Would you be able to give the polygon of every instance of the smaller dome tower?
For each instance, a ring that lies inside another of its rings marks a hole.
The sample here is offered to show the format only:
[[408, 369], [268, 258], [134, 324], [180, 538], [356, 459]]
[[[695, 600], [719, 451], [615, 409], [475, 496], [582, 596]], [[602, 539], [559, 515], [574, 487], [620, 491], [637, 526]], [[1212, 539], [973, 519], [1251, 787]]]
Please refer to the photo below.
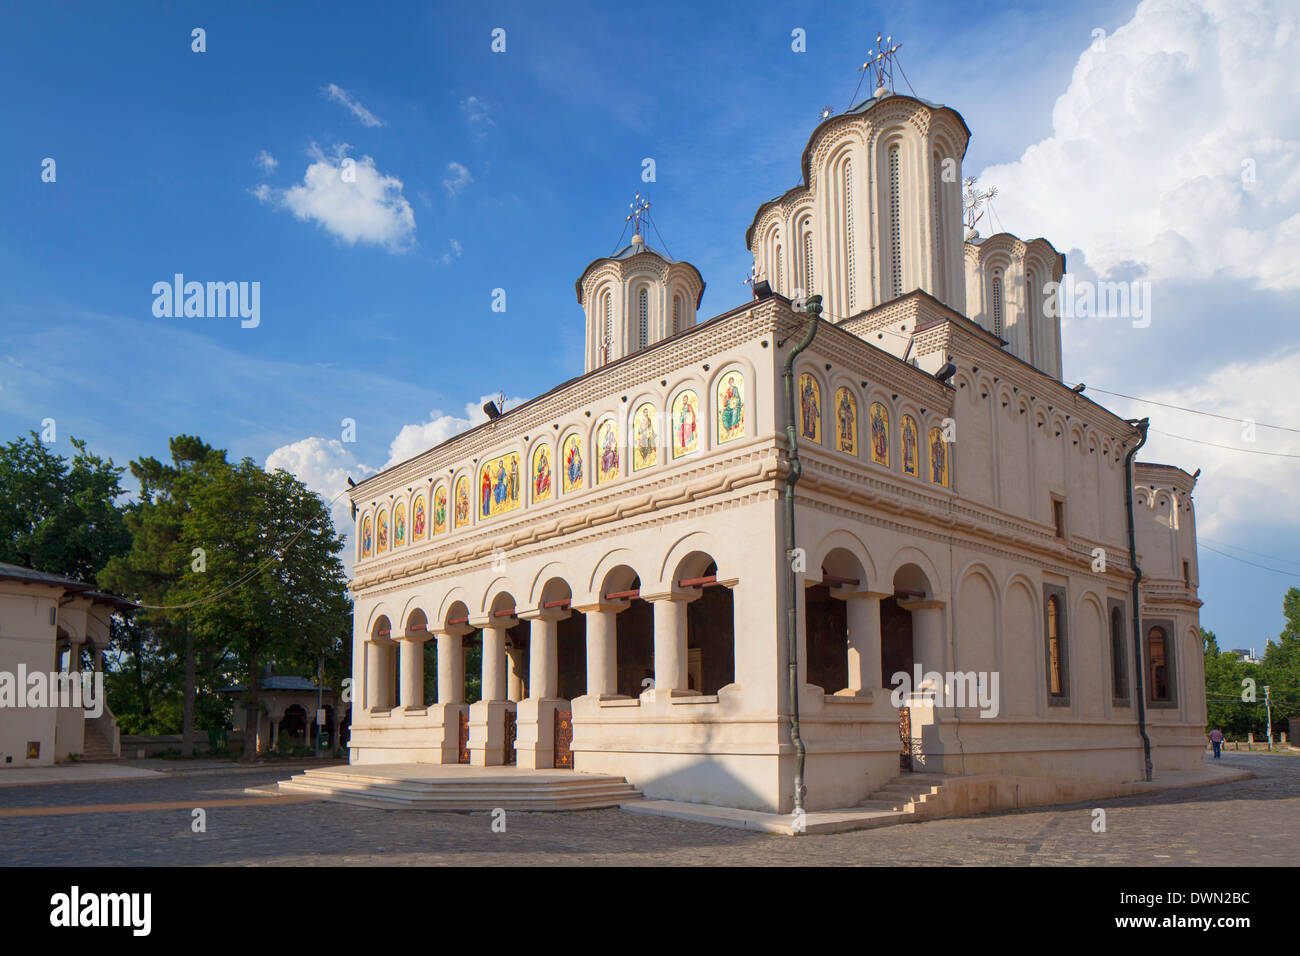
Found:
[[628, 219], [636, 225], [632, 242], [610, 256], [598, 258], [588, 265], [574, 285], [578, 303], [584, 307], [586, 318], [585, 371], [591, 371], [694, 326], [705, 284], [698, 270], [688, 262], [676, 260], [646, 245], [642, 225], [648, 221], [648, 203], [638, 195]]

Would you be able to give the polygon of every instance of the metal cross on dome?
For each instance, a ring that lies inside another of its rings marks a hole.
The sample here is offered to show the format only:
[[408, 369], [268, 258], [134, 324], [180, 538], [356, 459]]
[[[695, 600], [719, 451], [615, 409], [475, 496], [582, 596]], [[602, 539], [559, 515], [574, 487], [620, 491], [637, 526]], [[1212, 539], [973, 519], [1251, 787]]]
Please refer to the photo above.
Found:
[[975, 177], [966, 177], [963, 182], [963, 204], [966, 220], [966, 227], [973, 231], [985, 212], [984, 208], [990, 200], [997, 196], [997, 187], [982, 192], [977, 189]]
[[870, 57], [859, 69], [859, 72], [869, 71], [874, 81], [873, 93], [878, 95], [881, 91], [894, 92], [894, 81], [893, 72], [897, 59], [896, 53], [901, 49], [902, 44], [893, 42], [892, 35], [883, 38], [878, 32], [876, 40], [877, 46], [874, 56]]
[[635, 195], [634, 202], [630, 204], [631, 213], [626, 217], [626, 221], [634, 223], [634, 235], [643, 236], [642, 227], [642, 221], [647, 216], [650, 205], [649, 200], [641, 197], [638, 191]]

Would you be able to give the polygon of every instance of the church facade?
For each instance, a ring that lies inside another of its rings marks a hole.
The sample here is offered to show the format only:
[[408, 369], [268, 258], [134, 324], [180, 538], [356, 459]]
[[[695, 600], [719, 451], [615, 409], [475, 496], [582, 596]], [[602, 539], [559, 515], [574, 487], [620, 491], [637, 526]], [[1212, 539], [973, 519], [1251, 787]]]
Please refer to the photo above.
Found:
[[[755, 262], [754, 299], [703, 322], [695, 315], [705, 285], [697, 269], [650, 248], [638, 234], [622, 252], [591, 262], [575, 286], [587, 325], [586, 373], [355, 486], [352, 763], [430, 762], [565, 768], [623, 775], [646, 796], [776, 812], [792, 810], [799, 755], [790, 730], [797, 704], [807, 810], [854, 806], [906, 770], [1036, 781], [1062, 798], [1080, 798], [1142, 776], [1148, 746], [1155, 771], [1189, 768], [1203, 760], [1205, 708], [1191, 474], [1133, 460], [1146, 431], [1063, 384], [1055, 289], [1066, 262], [1044, 238], [979, 237], [963, 227], [961, 162], [970, 133], [956, 111], [909, 96], [883, 93], [819, 124], [803, 153], [801, 184], [759, 207], [745, 238]], [[811, 343], [792, 362], [798, 471], [791, 550], [785, 499], [793, 474], [785, 366], [811, 321], [800, 305], [814, 291], [825, 306]], [[797, 699], [788, 676], [786, 614], [796, 617]]]

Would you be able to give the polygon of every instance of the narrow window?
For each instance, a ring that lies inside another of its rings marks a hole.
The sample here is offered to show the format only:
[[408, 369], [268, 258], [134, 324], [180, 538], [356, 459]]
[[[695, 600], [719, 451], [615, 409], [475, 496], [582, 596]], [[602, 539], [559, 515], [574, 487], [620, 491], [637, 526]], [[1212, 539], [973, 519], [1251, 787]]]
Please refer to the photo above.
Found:
[[1004, 324], [1003, 315], [1003, 286], [1001, 273], [995, 271], [992, 280], [992, 308], [993, 332], [1000, 337], [1003, 335]]
[[1056, 597], [1052, 596], [1047, 601], [1047, 631], [1049, 658], [1049, 692], [1051, 696], [1057, 697], [1062, 696], [1061, 661], [1061, 652], [1059, 603]]
[[610, 360], [612, 325], [612, 295], [607, 291], [603, 297], [603, 312], [600, 348], [600, 361], [602, 365]]
[[638, 294], [638, 320], [636, 349], [644, 348], [648, 342], [648, 291], [643, 287]]
[[1052, 502], [1052, 509], [1055, 537], [1063, 539], [1066, 537], [1065, 509], [1065, 504], [1063, 500], [1054, 498]]
[[782, 290], [783, 268], [783, 253], [779, 244], [776, 249], [776, 264], [774, 281], [773, 285], [774, 291], [780, 293]]
[[1167, 635], [1162, 627], [1152, 627], [1148, 634], [1148, 658], [1150, 681], [1150, 695], [1152, 701], [1167, 702], [1171, 700], [1169, 683]]
[[1025, 340], [1026, 356], [1031, 364], [1035, 363], [1033, 332], [1038, 318], [1038, 302], [1034, 295], [1035, 279], [1033, 271], [1027, 271], [1026, 276], [1025, 301]]
[[854, 242], [854, 214], [852, 184], [852, 167], [851, 160], [845, 160], [843, 167], [843, 183], [846, 263], [847, 285], [847, 303], [849, 315], [853, 314], [855, 306], [855, 265]]
[[673, 332], [676, 333], [682, 330], [683, 303], [681, 295], [675, 295], [673, 309]]
[[942, 295], [944, 277], [943, 248], [944, 227], [941, 203], [941, 176], [942, 160], [937, 150], [933, 153], [931, 174], [932, 190], [932, 210], [933, 253], [934, 259], [933, 266], [934, 284], [936, 295]]
[[804, 291], [806, 295], [812, 295], [814, 291], [813, 235], [810, 231], [804, 234], [803, 246], [804, 264]]
[[1112, 695], [1115, 700], [1123, 700], [1127, 698], [1126, 667], [1126, 659], [1124, 634], [1125, 630], [1122, 610], [1118, 607], [1113, 607], [1111, 611], [1111, 643], [1112, 665]]
[[901, 226], [901, 192], [900, 151], [898, 146], [892, 146], [888, 154], [889, 198], [889, 208], [891, 235], [891, 270], [892, 296], [896, 297], [902, 294], [903, 285], [902, 274], [903, 268]]
[[1182, 563], [1182, 573], [1184, 586], [1187, 588], [1191, 588], [1190, 575], [1190, 566], [1188, 561], [1184, 560]]

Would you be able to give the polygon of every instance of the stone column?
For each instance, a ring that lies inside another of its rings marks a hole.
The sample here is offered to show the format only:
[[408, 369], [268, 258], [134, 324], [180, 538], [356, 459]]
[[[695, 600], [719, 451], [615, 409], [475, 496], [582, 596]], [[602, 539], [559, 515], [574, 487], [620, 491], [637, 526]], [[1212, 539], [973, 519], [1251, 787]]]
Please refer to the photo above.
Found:
[[486, 701], [507, 701], [506, 671], [505, 627], [494, 621], [482, 628], [482, 699]]
[[401, 658], [400, 677], [401, 675], [400, 704], [404, 710], [424, 709], [424, 642], [427, 638], [427, 633], [421, 632], [405, 634], [399, 643]]
[[508, 686], [507, 699], [512, 702], [518, 702], [524, 698], [525, 684], [523, 677], [528, 664], [525, 658], [525, 651], [523, 647], [517, 646], [511, 641], [506, 651], [507, 684]]
[[80, 658], [82, 642], [71, 642], [69, 646], [69, 651], [67, 673], [74, 674], [80, 670]]
[[688, 669], [688, 605], [698, 594], [684, 595], [676, 593], [648, 596], [642, 595], [653, 607], [655, 683], [654, 697], [684, 696], [696, 693], [689, 690]]
[[943, 621], [944, 603], [940, 601], [924, 600], [913, 602], [904, 602], [899, 605], [912, 613], [913, 650], [914, 661], [921, 664], [923, 673], [929, 671], [943, 673], [946, 669], [946, 657], [943, 633]]
[[554, 766], [554, 747], [555, 713], [563, 703], [558, 697], [558, 620], [571, 613], [566, 609], [539, 609], [519, 613], [520, 618], [530, 620], [529, 650], [529, 696], [518, 703], [516, 750], [518, 766], [551, 770]]
[[619, 603], [599, 603], [575, 608], [586, 615], [586, 656], [587, 668], [586, 695], [598, 698], [617, 695], [617, 667], [616, 624], [617, 614], [627, 606], [626, 602]]
[[463, 633], [460, 626], [436, 633], [438, 678], [437, 691], [438, 702], [445, 704], [464, 704], [464, 664]]
[[506, 631], [517, 622], [514, 617], [500, 618], [490, 614], [482, 618], [471, 620], [471, 624], [482, 629], [482, 699], [469, 707], [469, 740], [470, 764], [477, 766], [498, 766], [504, 762], [505, 724], [505, 712], [515, 706], [508, 701], [506, 639]]
[[366, 641], [366, 679], [365, 688], [366, 692], [365, 709], [372, 711], [382, 706], [382, 685], [383, 657], [380, 646], [375, 640]]
[[93, 667], [96, 672], [102, 672], [103, 668], [104, 649], [102, 645], [96, 644], [94, 648], [94, 652]]
[[844, 595], [848, 632], [848, 690], [856, 694], [873, 691], [883, 687], [881, 668], [881, 628], [880, 605], [882, 598], [889, 596], [875, 592], [857, 592]]

